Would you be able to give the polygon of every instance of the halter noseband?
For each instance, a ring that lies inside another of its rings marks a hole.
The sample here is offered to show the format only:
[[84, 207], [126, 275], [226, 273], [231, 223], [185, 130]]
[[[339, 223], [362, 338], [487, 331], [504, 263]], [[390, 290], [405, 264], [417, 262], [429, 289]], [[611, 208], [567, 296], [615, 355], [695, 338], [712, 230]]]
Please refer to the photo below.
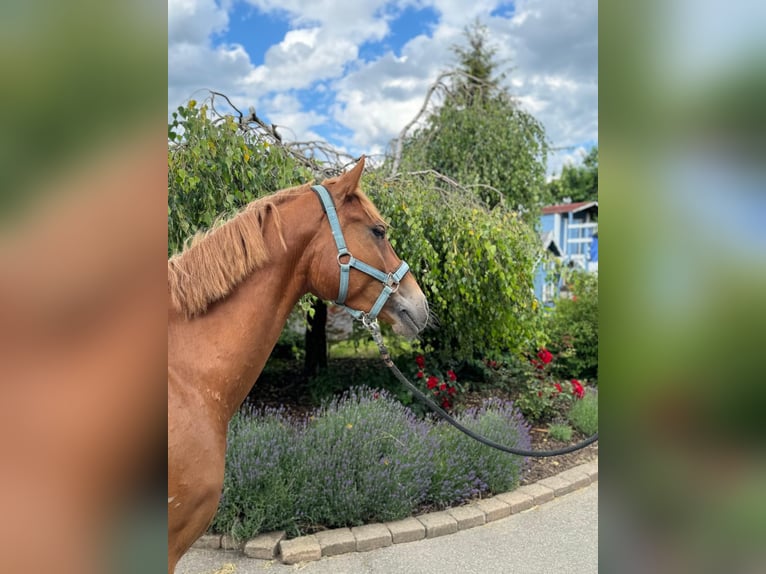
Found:
[[[393, 273], [385, 273], [353, 257], [346, 245], [333, 200], [326, 188], [321, 185], [314, 185], [311, 189], [316, 192], [327, 216], [338, 251], [337, 258], [340, 269], [340, 284], [338, 297], [335, 303], [343, 308], [356, 319], [368, 325], [374, 322], [390, 296], [398, 290], [400, 282], [409, 270], [408, 264], [403, 260]], [[347, 297], [350, 271], [352, 267], [380, 281], [384, 285], [381, 292], [370, 311], [366, 313], [362, 311], [350, 308], [344, 304]]]

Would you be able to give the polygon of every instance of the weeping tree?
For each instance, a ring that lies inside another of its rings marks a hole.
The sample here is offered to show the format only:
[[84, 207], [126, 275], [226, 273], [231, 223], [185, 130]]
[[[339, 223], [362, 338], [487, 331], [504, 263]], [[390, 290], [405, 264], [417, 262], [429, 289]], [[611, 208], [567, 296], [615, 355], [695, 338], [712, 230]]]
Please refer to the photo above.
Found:
[[365, 186], [368, 194], [391, 224], [390, 241], [400, 257], [407, 261], [425, 294], [437, 322], [436, 328], [426, 329], [421, 335], [424, 345], [444, 364], [476, 360], [533, 347], [543, 338], [542, 314], [533, 292], [534, 269], [541, 252], [540, 243], [536, 233], [516, 212], [501, 205], [489, 207], [476, 191], [433, 172], [416, 172], [391, 178], [380, 170], [365, 177]]
[[502, 202], [521, 213], [527, 221], [534, 221], [545, 194], [545, 175], [548, 146], [542, 124], [522, 108], [502, 85], [505, 75], [496, 73], [499, 65], [495, 59], [496, 49], [490, 45], [487, 29], [477, 22], [465, 29], [467, 46], [452, 46], [457, 58], [456, 67], [440, 75], [428, 91], [422, 108], [394, 142], [388, 165], [389, 173], [433, 170], [452, 179], [469, 188], [476, 188], [491, 207]]

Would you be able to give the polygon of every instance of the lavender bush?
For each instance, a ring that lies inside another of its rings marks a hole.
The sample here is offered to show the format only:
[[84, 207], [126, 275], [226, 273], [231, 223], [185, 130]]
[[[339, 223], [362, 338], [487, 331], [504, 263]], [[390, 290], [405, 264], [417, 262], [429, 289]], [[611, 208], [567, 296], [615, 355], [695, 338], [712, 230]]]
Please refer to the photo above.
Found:
[[[400, 519], [430, 506], [449, 507], [483, 494], [510, 490], [518, 484], [523, 460], [479, 444], [445, 423], [434, 424], [418, 418], [386, 392], [358, 386], [313, 412], [308, 421], [290, 421], [282, 410], [249, 411], [240, 413], [230, 423], [226, 461], [226, 473], [220, 507], [212, 525], [214, 531], [228, 533], [239, 539], [249, 538], [260, 532], [283, 529], [292, 536], [321, 527], [337, 527]], [[480, 408], [469, 410], [457, 417], [466, 425], [500, 443], [525, 447], [530, 445], [528, 427], [512, 403], [490, 400]]]
[[220, 505], [212, 525], [215, 531], [230, 534], [238, 539], [250, 538], [259, 532], [284, 529], [296, 534], [294, 501], [295, 497], [295, 482], [289, 471], [289, 465], [299, 434], [297, 426], [291, 423], [282, 410], [267, 409], [239, 412], [230, 422], [227, 440], [226, 469]]
[[367, 522], [393, 520], [408, 516], [425, 500], [433, 470], [431, 454], [435, 446], [435, 440], [429, 436], [428, 424], [420, 420], [386, 392], [362, 388], [353, 388], [316, 411], [302, 438], [300, 455], [296, 456], [296, 474], [300, 483], [296, 503], [301, 522], [332, 527], [359, 525]]
[[[525, 459], [493, 449], [476, 441], [444, 422], [440, 422], [433, 427], [432, 434], [438, 437], [439, 448], [434, 455], [434, 473], [429, 494], [429, 501], [439, 507], [449, 507], [480, 495], [509, 491], [518, 485]], [[513, 403], [490, 398], [479, 408], [472, 408], [455, 417], [463, 425], [500, 444], [522, 448], [530, 448], [529, 426]]]

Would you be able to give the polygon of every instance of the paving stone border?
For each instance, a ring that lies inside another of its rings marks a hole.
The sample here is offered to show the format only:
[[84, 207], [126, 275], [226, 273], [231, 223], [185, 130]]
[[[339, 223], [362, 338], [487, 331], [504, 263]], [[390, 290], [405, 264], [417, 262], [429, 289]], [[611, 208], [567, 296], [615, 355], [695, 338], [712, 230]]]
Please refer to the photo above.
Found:
[[598, 481], [598, 459], [573, 467], [558, 474], [493, 497], [474, 501], [462, 506], [416, 516], [393, 522], [371, 524], [357, 527], [332, 529], [286, 541], [284, 531], [262, 534], [238, 546], [229, 536], [205, 534], [193, 544], [194, 548], [231, 550], [238, 549], [251, 558], [270, 560], [278, 559], [285, 564], [294, 564], [346, 553], [367, 551], [392, 545], [452, 534], [461, 530], [472, 528], [528, 510]]

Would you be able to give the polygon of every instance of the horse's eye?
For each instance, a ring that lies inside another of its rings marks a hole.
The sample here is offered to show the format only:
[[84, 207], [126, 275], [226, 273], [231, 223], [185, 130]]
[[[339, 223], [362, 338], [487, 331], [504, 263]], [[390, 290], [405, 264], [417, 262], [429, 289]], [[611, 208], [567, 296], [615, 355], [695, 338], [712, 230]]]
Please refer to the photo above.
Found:
[[377, 238], [381, 239], [385, 238], [386, 234], [386, 229], [385, 227], [381, 225], [377, 225], [372, 228], [372, 232], [375, 236]]

